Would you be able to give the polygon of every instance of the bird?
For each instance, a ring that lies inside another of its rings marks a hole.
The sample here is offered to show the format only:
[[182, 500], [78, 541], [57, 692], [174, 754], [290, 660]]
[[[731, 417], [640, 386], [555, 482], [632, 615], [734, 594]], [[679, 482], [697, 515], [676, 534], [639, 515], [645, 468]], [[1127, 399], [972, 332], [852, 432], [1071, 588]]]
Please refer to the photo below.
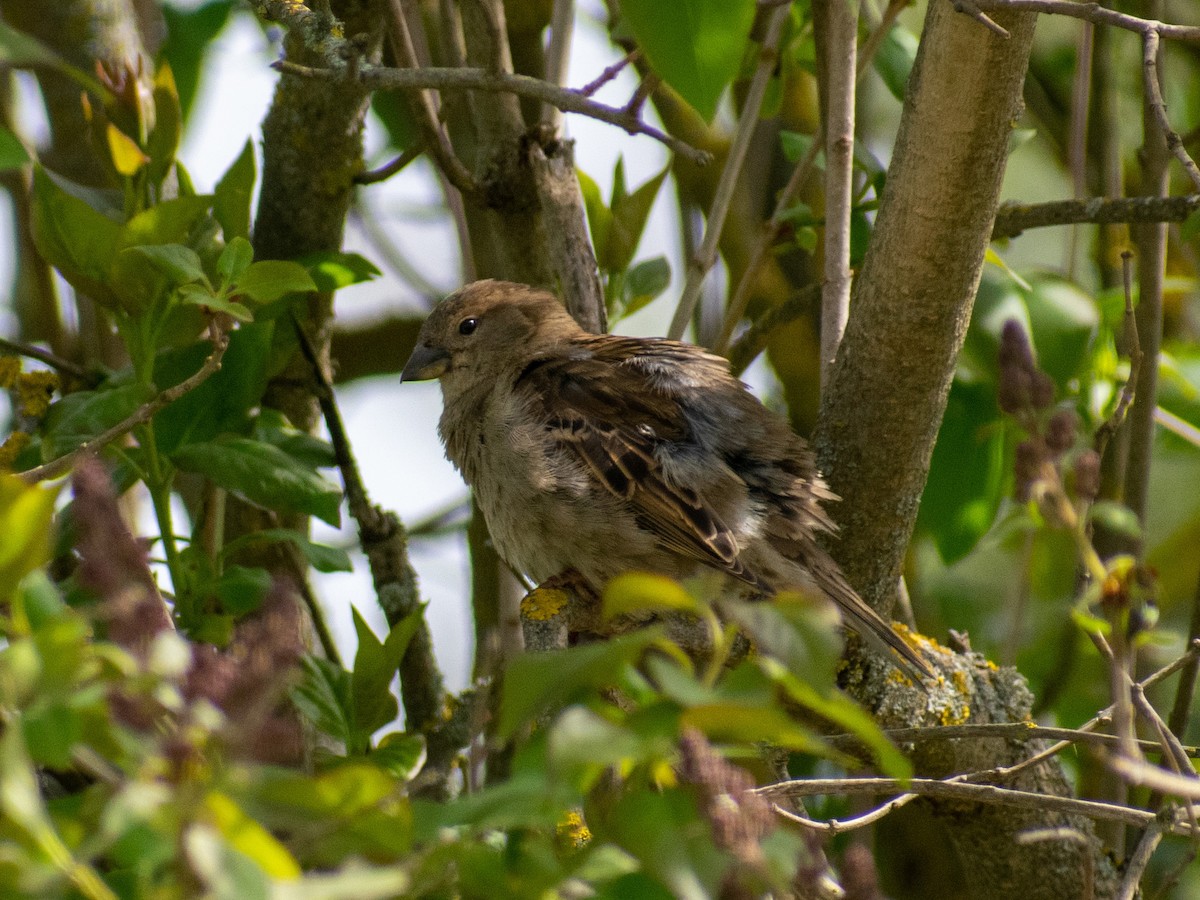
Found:
[[709, 568], [723, 573], [752, 596], [769, 596], [784, 590], [818, 591], [837, 605], [844, 623], [910, 674], [932, 675], [931, 666], [859, 596], [817, 539], [837, 529], [821, 504], [837, 499], [817, 470], [813, 452], [781, 416], [767, 409], [730, 370], [728, 361], [697, 346], [675, 340], [586, 333], [554, 294], [526, 285], [490, 279], [472, 282], [438, 303], [423, 324], [400, 381], [439, 380], [444, 400], [438, 429], [447, 456], [472, 489], [500, 557], [539, 584], [570, 572], [598, 595], [613, 577], [631, 570], [685, 578]]

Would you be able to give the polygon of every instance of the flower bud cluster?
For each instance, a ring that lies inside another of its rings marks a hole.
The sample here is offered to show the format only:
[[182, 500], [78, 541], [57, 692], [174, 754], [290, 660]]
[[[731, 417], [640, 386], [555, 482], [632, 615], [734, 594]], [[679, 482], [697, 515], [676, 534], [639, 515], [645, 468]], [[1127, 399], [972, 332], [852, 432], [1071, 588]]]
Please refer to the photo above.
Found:
[[1100, 458], [1094, 450], [1087, 448], [1074, 452], [1079, 436], [1080, 419], [1077, 413], [1069, 407], [1054, 408], [1054, 385], [1052, 379], [1036, 365], [1030, 343], [1024, 330], [1016, 320], [1009, 320], [1003, 327], [999, 351], [998, 403], [1001, 409], [1018, 420], [1029, 436], [1017, 446], [1015, 455], [1016, 495], [1022, 502], [1038, 498], [1055, 482], [1065, 486], [1076, 500], [1090, 502], [1099, 494]]

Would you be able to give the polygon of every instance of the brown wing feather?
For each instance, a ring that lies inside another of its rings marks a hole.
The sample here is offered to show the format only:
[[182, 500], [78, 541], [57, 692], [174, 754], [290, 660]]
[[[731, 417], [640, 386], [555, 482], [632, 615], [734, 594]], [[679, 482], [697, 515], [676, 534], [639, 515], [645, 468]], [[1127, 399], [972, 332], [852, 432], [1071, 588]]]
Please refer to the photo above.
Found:
[[[628, 501], [640, 525], [653, 534], [662, 547], [726, 572], [749, 583], [762, 586], [738, 559], [739, 548], [734, 534], [697, 493], [667, 480], [654, 450], [661, 442], [686, 443], [693, 437], [679, 402], [653, 383], [652, 374], [634, 363], [645, 350], [645, 342], [601, 335], [580, 344], [578, 355], [543, 357], [528, 365], [516, 383], [526, 386], [530, 397], [543, 404], [547, 425], [562, 446], [575, 452], [611, 493]], [[693, 356], [701, 352], [686, 345], [658, 341], [657, 350], [669, 359], [673, 354]]]

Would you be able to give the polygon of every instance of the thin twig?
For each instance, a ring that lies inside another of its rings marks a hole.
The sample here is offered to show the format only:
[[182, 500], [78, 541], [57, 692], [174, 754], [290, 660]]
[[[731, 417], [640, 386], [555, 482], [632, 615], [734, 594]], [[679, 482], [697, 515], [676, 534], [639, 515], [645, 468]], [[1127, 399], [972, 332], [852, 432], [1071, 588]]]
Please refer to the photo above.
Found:
[[438, 783], [433, 789], [444, 787], [459, 738], [449, 731], [451, 723], [445, 715], [447, 699], [443, 677], [434, 654], [429, 628], [419, 601], [416, 576], [407, 553], [407, 534], [398, 517], [372, 504], [361, 477], [336, 401], [331, 381], [311, 340], [298, 321], [292, 320], [301, 350], [309, 363], [317, 388], [315, 392], [328, 430], [350, 510], [358, 526], [361, 546], [368, 559], [379, 603], [391, 627], [414, 613], [419, 616], [418, 626], [400, 662], [401, 696], [409, 729], [419, 731], [426, 736], [429, 756], [428, 768]]
[[[545, 56], [544, 77], [547, 82], [560, 87], [564, 85], [566, 81], [574, 28], [575, 0], [553, 0], [549, 29], [550, 35]], [[542, 121], [557, 130], [561, 127], [562, 112], [551, 104], [543, 104]]]
[[684, 289], [668, 331], [668, 337], [679, 340], [691, 320], [705, 277], [715, 263], [718, 244], [760, 111], [767, 85], [778, 61], [778, 48], [784, 24], [789, 14], [789, 6], [781, 5], [770, 14], [765, 37], [759, 49], [759, 61], [749, 87], [722, 174], [708, 212], [705, 233], [698, 252], [688, 263], [688, 272]]
[[388, 179], [397, 174], [418, 158], [424, 151], [424, 145], [418, 145], [405, 150], [402, 154], [379, 168], [358, 174], [353, 179], [354, 183], [361, 185], [372, 184]]
[[[508, 93], [549, 103], [566, 112], [583, 115], [620, 127], [628, 133], [646, 135], [660, 142], [677, 154], [699, 165], [706, 165], [712, 161], [712, 154], [694, 147], [630, 115], [628, 111], [592, 101], [577, 91], [557, 87], [539, 79], [507, 72], [495, 72], [474, 68], [426, 68], [418, 70], [398, 69], [362, 64], [356, 82], [369, 89], [404, 90], [431, 89], [444, 90], [476, 90], [489, 93]], [[331, 80], [339, 80], [345, 77], [344, 72], [334, 69], [303, 66], [289, 61], [277, 61], [271, 65], [277, 70], [303, 77]]]
[[29, 344], [13, 341], [0, 337], [0, 349], [38, 361], [56, 370], [69, 375], [86, 384], [93, 386], [101, 380], [99, 375], [86, 369], [73, 361], [65, 359], [52, 352]]
[[605, 68], [597, 78], [578, 90], [579, 93], [586, 97], [591, 97], [605, 85], [614, 79], [625, 68], [640, 57], [640, 48], [634, 48], [617, 62]]
[[[1118, 740], [1115, 735], [1083, 730], [1039, 725], [1033, 722], [971, 724], [952, 726], [926, 726], [883, 730], [884, 734], [895, 743], [926, 743], [932, 741], [1002, 739], [1010, 741], [1028, 741], [1061, 740], [1065, 742], [1114, 747]], [[852, 734], [841, 734], [823, 738], [833, 746], [843, 748], [861, 745], [861, 740]], [[1142, 750], [1153, 751], [1161, 747], [1160, 743], [1140, 739], [1137, 744]], [[1200, 757], [1200, 746], [1179, 745], [1188, 757]]]
[[1134, 852], [1126, 863], [1121, 884], [1115, 900], [1132, 900], [1137, 895], [1141, 880], [1155, 850], [1163, 838], [1163, 827], [1156, 821], [1147, 827]]
[[855, 99], [858, 7], [854, 0], [839, 0], [828, 5], [827, 14], [826, 82], [825, 141], [826, 164], [825, 173], [824, 282], [822, 296], [820, 338], [820, 383], [825, 384], [848, 320], [852, 281], [851, 262], [851, 220], [853, 208], [853, 156], [855, 132]]
[[1159, 81], [1158, 70], [1158, 62], [1160, 38], [1158, 31], [1148, 31], [1143, 38], [1143, 82], [1147, 98], [1147, 103], [1164, 137], [1168, 149], [1181, 164], [1196, 190], [1200, 192], [1200, 170], [1187, 152], [1185, 145], [1177, 132], [1173, 129], [1167, 116], [1166, 107]]
[[[1001, 805], [1033, 810], [1079, 815], [1102, 821], [1112, 821], [1143, 828], [1158, 819], [1155, 813], [1121, 805], [1072, 798], [983, 784], [916, 778], [906, 781], [883, 777], [793, 780], [782, 782], [758, 788], [754, 791], [767, 797], [896, 793], [901, 795], [908, 793], [945, 799]], [[1177, 820], [1167, 826], [1171, 833], [1187, 834], [1187, 824]]]
[[1114, 411], [1096, 430], [1093, 440], [1093, 447], [1098, 454], [1103, 454], [1111, 438], [1121, 426], [1128, 410], [1136, 395], [1136, 388], [1143, 356], [1132, 301], [1132, 253], [1126, 249], [1122, 255], [1125, 306], [1123, 324], [1123, 343], [1127, 347], [1130, 361], [1130, 370]]
[[[425, 145], [448, 180], [462, 193], [469, 196], [478, 193], [479, 187], [473, 176], [455, 153], [439, 116], [438, 99], [428, 90], [417, 90], [413, 99], [414, 111]], [[387, 23], [393, 49], [397, 58], [408, 71], [421, 71], [418, 54], [401, 0], [391, 0], [387, 5]], [[360, 76], [364, 65], [360, 63], [359, 68]]]
[[20, 477], [29, 484], [58, 477], [67, 473], [82, 456], [96, 452], [108, 444], [148, 421], [161, 410], [200, 385], [219, 370], [229, 342], [229, 333], [214, 323], [210, 323], [210, 337], [213, 349], [196, 373], [178, 384], [161, 392], [125, 419], [68, 453], [48, 463], [20, 473]]

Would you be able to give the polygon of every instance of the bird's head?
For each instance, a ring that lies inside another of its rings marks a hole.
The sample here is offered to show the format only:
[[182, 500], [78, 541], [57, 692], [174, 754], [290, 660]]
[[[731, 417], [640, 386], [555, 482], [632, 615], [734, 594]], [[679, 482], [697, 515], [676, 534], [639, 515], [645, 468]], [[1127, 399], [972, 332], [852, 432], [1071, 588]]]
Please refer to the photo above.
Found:
[[581, 330], [555, 295], [525, 285], [484, 279], [467, 285], [449, 296], [435, 307], [421, 328], [416, 345], [401, 374], [401, 381], [447, 379], [476, 372], [499, 377], [509, 366], [523, 364], [543, 346], [550, 346], [579, 334]]

